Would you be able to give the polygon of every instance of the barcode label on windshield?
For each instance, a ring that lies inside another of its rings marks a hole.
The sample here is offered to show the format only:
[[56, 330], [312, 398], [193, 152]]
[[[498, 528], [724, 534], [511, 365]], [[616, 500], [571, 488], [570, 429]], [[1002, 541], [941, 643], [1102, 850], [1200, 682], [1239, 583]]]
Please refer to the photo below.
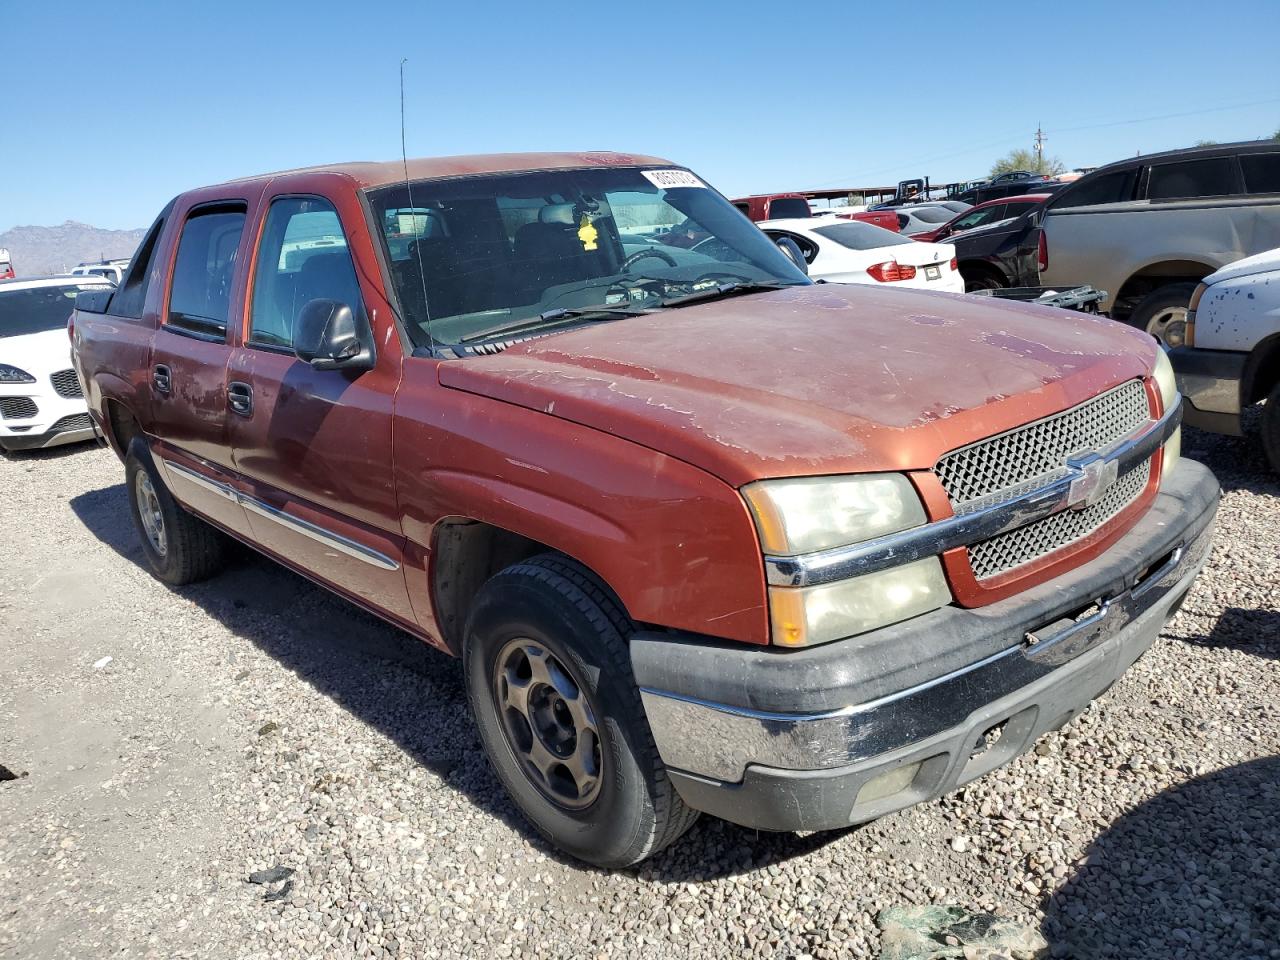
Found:
[[654, 185], [659, 188], [666, 189], [684, 187], [691, 187], [700, 188], [706, 186], [695, 176], [686, 170], [672, 169], [664, 170], [641, 170], [642, 175]]

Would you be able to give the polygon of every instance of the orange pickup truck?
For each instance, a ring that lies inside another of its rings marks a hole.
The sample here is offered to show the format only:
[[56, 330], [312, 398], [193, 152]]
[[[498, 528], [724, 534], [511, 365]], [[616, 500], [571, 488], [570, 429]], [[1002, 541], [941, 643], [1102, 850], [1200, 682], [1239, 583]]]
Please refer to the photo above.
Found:
[[217, 573], [229, 537], [246, 543], [461, 660], [480, 740], [501, 780], [530, 821], [572, 855], [605, 866], [633, 864], [676, 840], [701, 811], [765, 830], [835, 829], [940, 795], [1006, 762], [1085, 708], [1143, 653], [1181, 602], [1206, 556], [1220, 489], [1209, 472], [1178, 457], [1181, 402], [1165, 355], [1148, 335], [1095, 317], [954, 295], [813, 283], [729, 202], [690, 171], [658, 158], [595, 153], [485, 156], [337, 165], [250, 178], [185, 192], [162, 210], [117, 289], [80, 294], [71, 325], [73, 357], [93, 417], [125, 466], [129, 505], [155, 575], [175, 585]]

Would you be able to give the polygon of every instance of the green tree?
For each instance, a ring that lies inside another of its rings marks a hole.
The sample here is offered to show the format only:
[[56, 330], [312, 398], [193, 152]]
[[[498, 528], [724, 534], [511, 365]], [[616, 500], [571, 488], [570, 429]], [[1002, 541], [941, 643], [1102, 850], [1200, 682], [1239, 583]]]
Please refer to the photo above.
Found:
[[1056, 175], [1064, 172], [1066, 168], [1060, 159], [1053, 157], [1044, 157], [1029, 149], [1015, 149], [995, 162], [990, 171], [991, 178], [1003, 173], [1019, 170], [1025, 170], [1045, 175]]
[[1201, 139], [1194, 142], [1194, 147], [1205, 147], [1215, 145], [1217, 145], [1218, 141], [1210, 139]]

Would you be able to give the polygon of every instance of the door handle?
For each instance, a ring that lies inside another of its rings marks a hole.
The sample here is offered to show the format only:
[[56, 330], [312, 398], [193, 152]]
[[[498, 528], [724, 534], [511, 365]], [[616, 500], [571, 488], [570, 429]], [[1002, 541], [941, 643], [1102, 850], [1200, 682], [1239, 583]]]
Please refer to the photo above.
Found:
[[249, 384], [237, 381], [228, 383], [228, 404], [233, 411], [243, 416], [251, 416], [253, 407], [252, 390]]
[[157, 364], [153, 367], [152, 378], [153, 385], [158, 392], [166, 395], [171, 392], [171, 372], [169, 367], [164, 364]]

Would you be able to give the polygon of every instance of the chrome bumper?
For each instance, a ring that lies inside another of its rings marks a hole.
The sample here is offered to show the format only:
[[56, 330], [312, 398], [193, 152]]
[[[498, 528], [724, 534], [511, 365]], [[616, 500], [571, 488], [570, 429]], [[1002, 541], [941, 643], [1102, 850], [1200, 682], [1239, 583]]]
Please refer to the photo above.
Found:
[[[739, 705], [771, 698], [773, 705], [804, 692], [779, 690], [794, 677], [769, 678], [768, 663], [784, 667], [787, 654], [739, 654], [720, 647], [706, 652], [705, 676], [714, 677], [717, 667], [738, 679], [716, 690], [741, 689], [739, 704], [665, 688], [646, 679], [677, 681], [677, 669], [662, 670], [677, 651], [656, 641], [649, 650], [632, 648], [643, 704], [663, 761], [676, 770], [728, 784], [738, 783], [753, 765], [795, 771], [834, 771], [964, 726], [967, 718], [986, 706], [1032, 686], [1069, 682], [1073, 664], [1119, 637], [1121, 644], [1148, 646], [1203, 564], [1211, 544], [1218, 484], [1200, 464], [1183, 463], [1186, 500], [1172, 498], [1112, 548], [1115, 556], [1124, 558], [1124, 568], [1105, 556], [1037, 589], [1037, 600], [1015, 598], [977, 611], [951, 611], [952, 621], [940, 611], [842, 643], [852, 645], [840, 668], [855, 695], [864, 676], [873, 673], [882, 650], [875, 634], [886, 633], [890, 648], [927, 636], [935, 638], [959, 617], [967, 618], [969, 632], [1014, 637], [1014, 641], [975, 661], [897, 690], [819, 710], [760, 709]], [[1134, 625], [1142, 618], [1157, 625], [1137, 632]], [[745, 668], [733, 657], [756, 656]], [[1195, 516], [1179, 515], [1195, 501]], [[1099, 576], [1116, 589], [1098, 589]], [[1038, 620], [1037, 610], [1058, 610]], [[1055, 690], [1055, 703], [1070, 698]]]

